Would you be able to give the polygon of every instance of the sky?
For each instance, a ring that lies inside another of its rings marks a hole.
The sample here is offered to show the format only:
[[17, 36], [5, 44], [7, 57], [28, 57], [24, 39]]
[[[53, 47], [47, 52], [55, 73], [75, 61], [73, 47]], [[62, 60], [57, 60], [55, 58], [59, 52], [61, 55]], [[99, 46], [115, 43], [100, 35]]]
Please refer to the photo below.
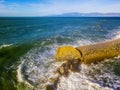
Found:
[[0, 16], [40, 16], [55, 15], [65, 13], [75, 12], [82, 13], [98, 12], [103, 13], [120, 13], [120, 0], [0, 0]]

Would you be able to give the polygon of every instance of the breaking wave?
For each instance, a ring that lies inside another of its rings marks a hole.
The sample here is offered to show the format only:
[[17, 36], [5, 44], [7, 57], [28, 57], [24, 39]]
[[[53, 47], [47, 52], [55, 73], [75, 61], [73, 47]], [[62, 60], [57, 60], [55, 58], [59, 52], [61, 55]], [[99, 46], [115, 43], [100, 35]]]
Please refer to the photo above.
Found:
[[4, 47], [12, 46], [14, 44], [4, 44], [0, 46], [0, 49]]
[[119, 39], [120, 37], [120, 27], [118, 27], [114, 30], [113, 28], [112, 32], [111, 30], [109, 34], [107, 34], [107, 37], [110, 39]]
[[[59, 81], [57, 86], [57, 90], [119, 90], [120, 88], [120, 78], [119, 74], [120, 72], [118, 71], [120, 67], [117, 67], [117, 64], [120, 63], [119, 57], [116, 58], [108, 59], [107, 59], [96, 64], [91, 63], [90, 65], [86, 65], [82, 64], [80, 66], [81, 68], [79, 72], [75, 73], [71, 72], [69, 76], [67, 77], [62, 76]], [[54, 57], [57, 49], [57, 48], [62, 45], [59, 44], [54, 42], [52, 44], [41, 47], [36, 47], [29, 51], [26, 55], [21, 58], [21, 62], [22, 62], [18, 68], [17, 73], [18, 81], [21, 82], [28, 82], [25, 84], [28, 84], [32, 86], [35, 90], [45, 90], [47, 84], [48, 84], [52, 83], [48, 81], [50, 81], [56, 77], [57, 77], [57, 74], [54, 73], [55, 70], [62, 65], [62, 62], [56, 62]], [[70, 43], [70, 45], [72, 45], [76, 47], [95, 43], [97, 43], [91, 40], [79, 39], [80, 40]], [[118, 33], [120, 32], [119, 30], [112, 36], [113, 38], [111, 39], [118, 38]], [[61, 44], [64, 45], [69, 45], [69, 44]], [[106, 42], [106, 39], [105, 40]]]

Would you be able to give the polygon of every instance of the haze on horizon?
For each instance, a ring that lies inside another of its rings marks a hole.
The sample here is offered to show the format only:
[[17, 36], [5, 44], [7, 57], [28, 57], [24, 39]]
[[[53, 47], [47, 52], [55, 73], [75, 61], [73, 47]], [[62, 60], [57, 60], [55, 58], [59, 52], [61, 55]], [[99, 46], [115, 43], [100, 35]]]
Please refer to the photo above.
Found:
[[72, 12], [85, 13], [95, 12], [104, 13], [120, 13], [120, 0], [0, 0], [0, 16], [40, 16], [55, 15], [59, 14]]

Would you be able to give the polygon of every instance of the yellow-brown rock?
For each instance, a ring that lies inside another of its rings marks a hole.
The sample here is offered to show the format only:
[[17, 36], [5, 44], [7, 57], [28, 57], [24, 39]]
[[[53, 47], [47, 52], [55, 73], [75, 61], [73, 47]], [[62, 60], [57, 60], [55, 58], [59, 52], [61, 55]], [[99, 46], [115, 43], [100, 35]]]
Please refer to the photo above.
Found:
[[119, 55], [120, 53], [120, 39], [116, 39], [118, 40], [114, 40], [101, 43], [90, 45], [83, 46], [77, 47], [75, 48], [71, 46], [67, 46], [59, 47], [56, 55], [56, 60], [60, 61], [75, 60], [80, 60], [84, 63], [88, 63], [95, 62], [102, 60], [106, 58], [111, 58]]
[[56, 58], [56, 60], [60, 61], [71, 60], [76, 60], [81, 58], [81, 55], [79, 51], [73, 47], [71, 46], [62, 46], [64, 47], [59, 47], [57, 51]]
[[101, 43], [90, 45], [89, 45], [78, 47], [76, 49], [81, 51], [82, 56], [83, 60], [84, 63], [88, 63], [95, 62], [108, 58], [111, 58], [119, 55], [120, 53], [120, 39], [116, 39], [118, 40], [109, 41]]

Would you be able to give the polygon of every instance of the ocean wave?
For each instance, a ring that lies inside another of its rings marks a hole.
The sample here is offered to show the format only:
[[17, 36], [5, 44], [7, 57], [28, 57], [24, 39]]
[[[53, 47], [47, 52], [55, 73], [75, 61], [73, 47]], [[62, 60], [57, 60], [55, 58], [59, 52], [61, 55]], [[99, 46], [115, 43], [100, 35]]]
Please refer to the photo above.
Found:
[[31, 50], [25, 55], [21, 58], [21, 61], [25, 61], [23, 62], [19, 65], [19, 66], [17, 70], [18, 74], [17, 72], [17, 77], [19, 82], [27, 82], [31, 85], [35, 86], [35, 88], [45, 89], [45, 87], [48, 83], [52, 83], [50, 82], [49, 82], [51, 78], [56, 77], [58, 76], [53, 72], [57, 69], [57, 68], [61, 66], [62, 62], [56, 62], [54, 57], [57, 49], [59, 46], [72, 45], [76, 47], [76, 46], [80, 45], [83, 46], [81, 45], [86, 45], [91, 43], [90, 41], [81, 39], [81, 41], [77, 41], [71, 44], [64, 44], [60, 45], [56, 43], [55, 43], [51, 45], [52, 44], [48, 45], [50, 44], [43, 46], [45, 47], [37, 47]]
[[[68, 44], [64, 44], [60, 45], [57, 43], [48, 44], [43, 47], [38, 47], [34, 48], [27, 53], [26, 55], [21, 58], [21, 61], [25, 61], [18, 67], [18, 80], [19, 82], [23, 81], [28, 83], [28, 84], [32, 85], [35, 90], [45, 90], [47, 84], [50, 84], [51, 79], [57, 77], [57, 74], [54, 73], [55, 70], [62, 65], [62, 62], [56, 62], [54, 57], [57, 49], [60, 46], [69, 45], [73, 45], [74, 47], [86, 45], [97, 43], [91, 40], [80, 39], [82, 40], [75, 41], [72, 43]], [[88, 90], [89, 87], [89, 90], [94, 90], [98, 89], [107, 90], [111, 90], [115, 89], [116, 90], [119, 88], [120, 88], [120, 82], [119, 76], [115, 75], [113, 68], [114, 68], [116, 61], [119, 62], [120, 57], [117, 57], [117, 60], [111, 59], [107, 59], [97, 64], [93, 64], [87, 65], [81, 64], [81, 68], [80, 72], [76, 73], [69, 73], [71, 74], [67, 77], [60, 77], [60, 81], [59, 81], [57, 90]]]
[[19, 66], [18, 65], [16, 72], [17, 70], [17, 75], [16, 75], [18, 82], [23, 83], [24, 83], [31, 88], [33, 88], [33, 85], [32, 85], [24, 79], [22, 73], [22, 69], [24, 61], [23, 60]]
[[119, 39], [120, 37], [120, 27], [116, 27], [118, 28], [111, 30], [113, 31], [109, 31], [111, 32], [105, 36], [109, 39]]
[[[53, 45], [51, 46], [46, 46], [42, 48], [43, 47], [35, 48], [27, 53], [24, 57], [21, 58], [21, 61], [25, 61], [22, 63], [21, 62], [22, 66], [21, 65], [19, 66], [17, 71], [18, 71], [17, 75], [18, 79], [19, 82], [23, 81], [29, 83], [31, 85], [35, 86], [35, 88], [39, 88], [41, 89], [45, 88], [46, 84], [50, 82], [47, 82], [50, 80], [47, 80], [53, 77], [55, 77], [55, 75], [53, 73], [54, 70], [62, 64], [58, 62], [55, 62], [54, 58], [55, 52], [58, 46], [57, 45]], [[21, 68], [21, 72], [20, 70]]]

